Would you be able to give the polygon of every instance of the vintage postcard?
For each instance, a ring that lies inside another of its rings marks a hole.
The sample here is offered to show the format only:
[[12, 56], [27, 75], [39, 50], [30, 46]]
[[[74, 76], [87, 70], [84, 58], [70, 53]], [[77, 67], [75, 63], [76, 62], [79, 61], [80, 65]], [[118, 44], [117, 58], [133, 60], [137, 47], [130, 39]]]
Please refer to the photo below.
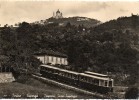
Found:
[[73, 0], [69, 1], [49, 0], [0, 0], [0, 99], [135, 99], [139, 98], [139, 1], [103, 1]]

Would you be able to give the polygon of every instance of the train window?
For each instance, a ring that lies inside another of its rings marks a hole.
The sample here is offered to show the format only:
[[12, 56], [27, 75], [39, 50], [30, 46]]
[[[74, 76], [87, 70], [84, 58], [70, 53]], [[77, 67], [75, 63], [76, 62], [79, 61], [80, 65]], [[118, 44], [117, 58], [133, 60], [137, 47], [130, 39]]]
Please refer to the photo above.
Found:
[[69, 74], [67, 72], [67, 77], [69, 77]]
[[82, 77], [83, 82], [84, 81], [84, 77]]
[[86, 83], [86, 77], [85, 77], [83, 79]]
[[49, 73], [51, 73], [51, 70], [49, 70]]
[[91, 79], [89, 77], [88, 79], [88, 83], [91, 83]]
[[91, 83], [94, 83], [94, 79], [91, 79]]
[[68, 73], [67, 72], [66, 76], [69, 77]]
[[74, 79], [76, 79], [76, 75], [74, 75]]
[[81, 80], [81, 76], [79, 76], [79, 80]]
[[73, 77], [71, 75], [71, 74], [69, 74], [69, 78]]
[[81, 75], [80, 79], [83, 80], [83, 77]]
[[45, 70], [45, 67], [42, 67], [43, 70]]
[[54, 72], [58, 74], [58, 70], [57, 70]]
[[72, 79], [75, 79], [75, 75], [74, 76], [73, 74]]
[[89, 78], [85, 77], [85, 81], [86, 83], [88, 79]]
[[77, 79], [77, 76], [75, 74], [75, 79]]
[[81, 75], [81, 80], [85, 80], [84, 79]]
[[94, 84], [96, 84], [96, 79], [94, 79]]
[[90, 77], [89, 83], [92, 83], [92, 79]]
[[65, 73], [65, 77], [67, 77], [67, 73]]
[[70, 76], [71, 74], [71, 79], [73, 77], [71, 73]]
[[90, 83], [90, 79], [88, 77], [87, 82]]
[[86, 76], [85, 81], [88, 82], [88, 78]]
[[99, 85], [99, 80], [96, 80], [96, 84]]
[[64, 76], [64, 72], [62, 72], [62, 76]]
[[62, 72], [62, 76], [64, 76], [64, 72]]
[[62, 75], [61, 71], [60, 73], [59, 71], [59, 75]]
[[94, 84], [97, 85], [99, 84], [99, 80], [95, 79], [94, 80]]
[[43, 67], [43, 70], [45, 70], [45, 67]]
[[74, 76], [71, 74], [71, 75], [72, 80]]
[[104, 81], [103, 80], [99, 80], [99, 84], [100, 86], [104, 86]]
[[73, 75], [71, 73], [71, 78], [73, 78]]
[[90, 83], [92, 83], [92, 79], [90, 77], [89, 82]]
[[94, 82], [97, 86], [98, 83], [98, 80], [95, 79]]

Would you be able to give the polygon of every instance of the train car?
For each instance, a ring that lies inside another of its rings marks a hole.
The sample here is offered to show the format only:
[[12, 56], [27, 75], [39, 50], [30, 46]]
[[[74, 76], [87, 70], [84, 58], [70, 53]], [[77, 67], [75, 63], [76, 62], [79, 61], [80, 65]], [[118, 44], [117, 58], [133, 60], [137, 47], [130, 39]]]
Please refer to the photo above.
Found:
[[101, 77], [96, 76], [83, 73], [80, 73], [79, 76], [79, 86], [82, 88], [86, 89], [90, 91], [97, 92], [105, 94], [106, 93], [114, 91], [113, 90], [113, 79], [109, 78]]
[[104, 94], [110, 92], [112, 92], [113, 88], [113, 79], [112, 79], [107, 76], [103, 75], [99, 75], [99, 73], [96, 75], [92, 75], [95, 73], [91, 74], [87, 74], [86, 72], [84, 73], [80, 73], [67, 70], [55, 67], [48, 65], [41, 65], [40, 68], [40, 73], [41, 73], [43, 77], [45, 77], [56, 80], [56, 81], [72, 85], [77, 86], [84, 89], [95, 92], [103, 93]]
[[66, 70], [51, 66], [47, 65], [40, 65], [40, 73], [41, 73], [43, 77], [48, 77], [46, 78], [54, 79], [60, 82], [63, 82], [68, 84], [75, 85], [78, 83], [78, 75], [79, 73], [71, 71]]
[[87, 71], [86, 71], [83, 73], [96, 76], [101, 77], [110, 77], [107, 75], [98, 73]]
[[59, 73], [59, 68], [54, 67], [47, 65], [40, 65], [40, 75], [41, 73], [43, 77], [46, 77], [52, 79], [57, 79], [58, 71]]
[[60, 68], [57, 78], [58, 76], [58, 79], [62, 82], [72, 85], [77, 85], [78, 83], [78, 75], [79, 73], [67, 70], [61, 69]]

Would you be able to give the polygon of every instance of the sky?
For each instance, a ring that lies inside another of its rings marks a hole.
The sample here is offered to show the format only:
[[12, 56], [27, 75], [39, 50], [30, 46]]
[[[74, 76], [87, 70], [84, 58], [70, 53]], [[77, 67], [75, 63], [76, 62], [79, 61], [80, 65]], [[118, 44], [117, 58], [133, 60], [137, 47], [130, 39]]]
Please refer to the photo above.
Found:
[[37, 21], [44, 20], [48, 18], [52, 17], [53, 13], [54, 11], [55, 13], [58, 9], [63, 13], [63, 17], [68, 17], [79, 16], [93, 18], [101, 21], [104, 22], [123, 16], [131, 16], [132, 12], [134, 14], [139, 14], [139, 1], [133, 1], [135, 2], [127, 1], [122, 1], [124, 2], [116, 1], [103, 1], [99, 2], [93, 1], [53, 1], [55, 0], [47, 1], [28, 1], [24, 0], [16, 1], [7, 1], [9, 0], [3, 1], [4, 0], [0, 1], [0, 22], [1, 26], [5, 25], [6, 24], [13, 25], [16, 23], [25, 21], [30, 23], [31, 22]]

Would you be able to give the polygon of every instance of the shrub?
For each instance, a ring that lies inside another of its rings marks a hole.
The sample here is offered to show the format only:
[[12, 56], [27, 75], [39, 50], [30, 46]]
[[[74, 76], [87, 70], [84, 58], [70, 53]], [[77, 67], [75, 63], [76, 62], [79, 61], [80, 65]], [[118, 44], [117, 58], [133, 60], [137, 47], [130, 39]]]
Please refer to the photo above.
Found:
[[125, 98], [128, 99], [137, 99], [138, 97], [139, 92], [138, 88], [134, 87], [130, 88], [129, 88], [125, 94]]

